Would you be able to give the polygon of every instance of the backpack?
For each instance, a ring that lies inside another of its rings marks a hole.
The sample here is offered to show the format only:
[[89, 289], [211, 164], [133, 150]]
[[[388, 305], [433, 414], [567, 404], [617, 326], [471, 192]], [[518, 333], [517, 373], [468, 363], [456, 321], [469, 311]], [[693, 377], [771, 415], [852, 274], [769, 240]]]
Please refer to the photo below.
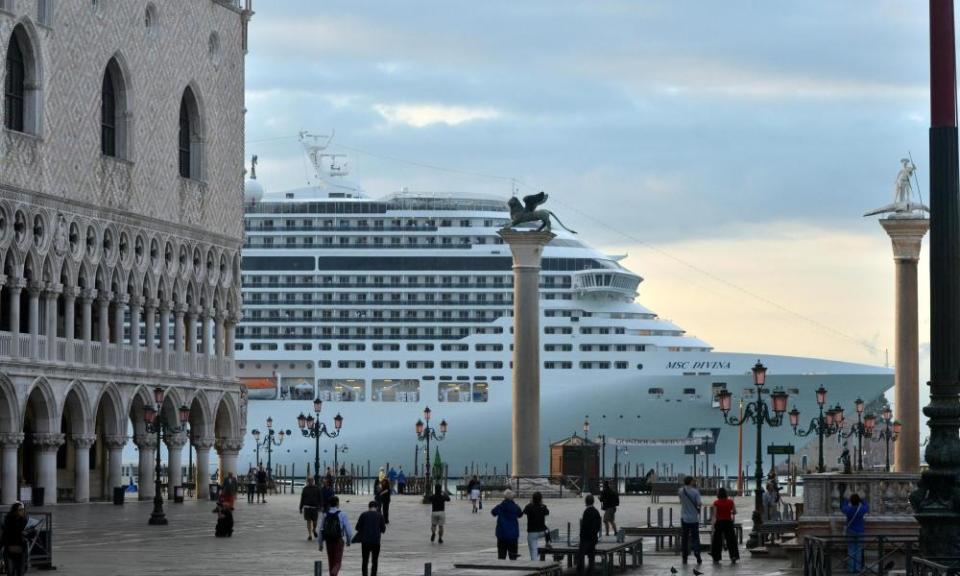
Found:
[[338, 512], [333, 512], [331, 513], [327, 513], [324, 517], [321, 532], [322, 538], [326, 541], [338, 540], [338, 539], [342, 538], [342, 528]]

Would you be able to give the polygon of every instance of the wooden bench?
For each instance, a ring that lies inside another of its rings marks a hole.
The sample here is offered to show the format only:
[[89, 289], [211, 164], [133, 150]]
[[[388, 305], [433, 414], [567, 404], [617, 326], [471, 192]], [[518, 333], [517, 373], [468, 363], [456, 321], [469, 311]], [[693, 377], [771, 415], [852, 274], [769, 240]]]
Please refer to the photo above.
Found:
[[[615, 560], [619, 559], [619, 565], [620, 569], [626, 569], [628, 555], [632, 560], [631, 566], [637, 568], [643, 564], [642, 538], [626, 538], [622, 543], [614, 540], [601, 540], [596, 546], [595, 555], [600, 557], [601, 573], [605, 576], [609, 576], [613, 571]], [[565, 557], [567, 561], [567, 566], [572, 567], [579, 549], [579, 544], [572, 541], [568, 543], [552, 543], [547, 546], [539, 548], [540, 560], [545, 560], [547, 555], [551, 555], [556, 560], [561, 560]]]
[[510, 561], [485, 558], [459, 560], [454, 563], [454, 569], [482, 571], [489, 576], [503, 576], [504, 572], [520, 571], [525, 574], [540, 576], [559, 576], [563, 573], [560, 563], [545, 561], [541, 555], [541, 561], [523, 560], [514, 560]]

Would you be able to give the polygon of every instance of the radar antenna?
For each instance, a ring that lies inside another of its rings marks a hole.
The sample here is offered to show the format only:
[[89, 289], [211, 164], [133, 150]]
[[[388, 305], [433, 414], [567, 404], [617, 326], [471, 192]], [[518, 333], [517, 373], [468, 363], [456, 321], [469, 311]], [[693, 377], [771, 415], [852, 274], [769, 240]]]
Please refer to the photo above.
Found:
[[335, 130], [328, 134], [312, 134], [302, 129], [299, 133], [299, 139], [314, 170], [317, 179], [321, 180], [327, 177], [342, 177], [349, 174], [349, 163], [345, 161], [346, 155], [326, 152], [335, 135]]

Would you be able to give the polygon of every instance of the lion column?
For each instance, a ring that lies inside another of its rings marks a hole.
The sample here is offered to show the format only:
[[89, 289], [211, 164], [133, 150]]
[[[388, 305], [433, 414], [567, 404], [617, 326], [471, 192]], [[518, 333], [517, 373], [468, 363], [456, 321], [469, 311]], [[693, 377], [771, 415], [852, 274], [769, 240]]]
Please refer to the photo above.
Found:
[[498, 233], [509, 246], [513, 257], [514, 288], [513, 296], [514, 330], [513, 365], [512, 464], [513, 476], [539, 476], [540, 411], [539, 310], [539, 274], [543, 249], [556, 235], [547, 231], [518, 231], [505, 228]]

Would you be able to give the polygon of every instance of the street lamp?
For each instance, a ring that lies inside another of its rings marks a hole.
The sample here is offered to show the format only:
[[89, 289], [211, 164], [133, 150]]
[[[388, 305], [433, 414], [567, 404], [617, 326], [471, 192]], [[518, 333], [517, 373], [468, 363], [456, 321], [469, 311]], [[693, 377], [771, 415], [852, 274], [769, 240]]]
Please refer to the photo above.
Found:
[[255, 439], [258, 462], [259, 466], [259, 450], [261, 446], [265, 447], [268, 457], [267, 471], [268, 479], [272, 479], [272, 452], [274, 446], [280, 446], [286, 437], [292, 435], [290, 430], [283, 430], [275, 431], [273, 428], [273, 421], [272, 417], [267, 417], [266, 424], [267, 429], [266, 434], [261, 441], [261, 432], [255, 428], [251, 433]]
[[431, 470], [430, 465], [430, 440], [441, 441], [445, 438], [448, 427], [446, 420], [442, 420], [439, 427], [440, 434], [436, 433], [436, 428], [430, 426], [430, 421], [432, 413], [430, 408], [426, 407], [423, 412], [423, 420], [418, 419], [415, 425], [415, 429], [418, 441], [426, 441], [426, 468], [423, 500], [425, 504], [428, 501], [431, 494], [430, 477]]
[[320, 458], [319, 441], [322, 436], [326, 436], [330, 438], [335, 438], [339, 436], [344, 418], [338, 413], [334, 418], [334, 431], [330, 432], [325, 423], [320, 423], [319, 418], [322, 407], [322, 400], [318, 397], [313, 402], [313, 410], [316, 416], [311, 414], [306, 416], [301, 412], [297, 418], [297, 424], [303, 436], [315, 439], [315, 482], [319, 484], [320, 470]]
[[162, 439], [172, 434], [178, 434], [184, 431], [190, 415], [190, 409], [183, 404], [178, 411], [179, 424], [175, 426], [164, 420], [162, 414], [162, 408], [165, 394], [162, 388], [158, 387], [154, 389], [154, 406], [146, 406], [144, 410], [144, 420], [146, 433], [156, 435], [157, 443], [155, 467], [155, 486], [154, 507], [148, 522], [151, 525], [164, 525], [168, 523], [163, 508], [163, 501], [161, 483], [161, 472], [160, 449]]
[[582, 454], [581, 458], [582, 462], [581, 494], [585, 491], [589, 491], [588, 484], [588, 480], [587, 476], [588, 472], [587, 463], [587, 445], [590, 428], [590, 422], [586, 418], [582, 426], [584, 437], [583, 436]]
[[810, 424], [806, 430], [796, 430], [800, 423], [800, 412], [795, 405], [790, 412], [790, 424], [793, 428], [793, 432], [796, 436], [805, 437], [816, 433], [820, 448], [820, 452], [817, 456], [817, 472], [821, 473], [828, 471], [823, 462], [823, 437], [835, 434], [837, 430], [834, 424], [834, 414], [833, 407], [827, 411], [826, 416], [824, 416], [823, 405], [827, 403], [827, 389], [821, 386], [817, 390], [817, 405], [820, 410], [820, 415], [815, 417], [810, 420]]
[[882, 410], [881, 415], [884, 422], [884, 429], [877, 432], [876, 436], [873, 435], [876, 423], [875, 417], [869, 414], [865, 420], [867, 436], [874, 441], [885, 441], [885, 471], [890, 472], [890, 441], [896, 442], [902, 429], [902, 424], [898, 421], [892, 421], [893, 412], [887, 404]]
[[867, 428], [864, 423], [863, 414], [865, 406], [863, 399], [858, 398], [855, 402], [855, 408], [857, 415], [857, 422], [852, 424], [849, 432], [843, 432], [842, 408], [838, 405], [836, 409], [840, 415], [840, 420], [837, 422], [839, 429], [837, 433], [840, 439], [845, 439], [857, 436], [857, 453], [856, 466], [858, 471], [863, 471], [863, 450], [862, 445], [863, 437], [867, 435]]
[[745, 410], [740, 418], [730, 417], [729, 413], [732, 402], [732, 394], [727, 390], [723, 390], [717, 395], [725, 423], [732, 426], [740, 426], [748, 421], [756, 425], [757, 435], [756, 439], [755, 496], [755, 504], [752, 516], [753, 525], [747, 545], [748, 549], [756, 547], [761, 543], [759, 529], [762, 523], [762, 503], [761, 486], [763, 481], [762, 466], [762, 428], [764, 424], [773, 427], [781, 426], [787, 405], [788, 394], [780, 389], [775, 390], [770, 393], [770, 404], [764, 401], [763, 396], [767, 368], [758, 361], [752, 369], [753, 378], [756, 389], [756, 400], [745, 405]]

